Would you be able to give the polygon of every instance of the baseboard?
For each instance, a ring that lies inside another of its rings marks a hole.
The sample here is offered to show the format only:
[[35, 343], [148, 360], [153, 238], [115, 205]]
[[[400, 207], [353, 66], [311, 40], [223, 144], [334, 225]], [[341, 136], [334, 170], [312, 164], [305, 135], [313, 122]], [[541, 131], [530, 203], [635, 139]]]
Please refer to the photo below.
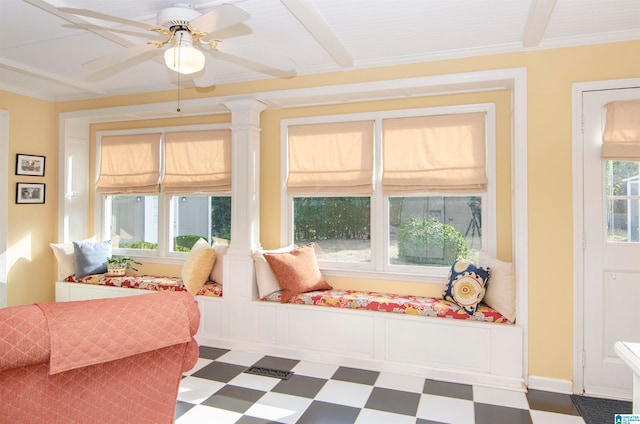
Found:
[[351, 367], [369, 369], [375, 371], [414, 375], [436, 380], [464, 384], [475, 385], [520, 391], [524, 392], [526, 389], [522, 378], [498, 376], [472, 372], [465, 370], [446, 369], [439, 367], [430, 367], [412, 363], [393, 361], [388, 361], [352, 356], [324, 351], [294, 348], [262, 343], [201, 336], [196, 335], [196, 339], [200, 345], [222, 348], [234, 349], [271, 355], [282, 356], [293, 359], [307, 360], [334, 364]]
[[632, 391], [630, 390], [608, 388], [604, 387], [590, 386], [585, 386], [585, 395], [587, 396], [604, 398], [621, 400], [628, 401], [632, 400]]
[[528, 378], [528, 389], [540, 390], [558, 393], [573, 394], [573, 385], [572, 381], [568, 380], [554, 379], [545, 377], [533, 376], [530, 375]]

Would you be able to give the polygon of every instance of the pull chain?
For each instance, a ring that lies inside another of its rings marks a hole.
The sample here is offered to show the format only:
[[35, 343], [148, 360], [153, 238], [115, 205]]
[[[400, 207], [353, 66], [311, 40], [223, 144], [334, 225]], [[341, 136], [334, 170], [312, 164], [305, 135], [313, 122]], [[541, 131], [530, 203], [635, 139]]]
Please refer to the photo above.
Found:
[[180, 72], [178, 72], [178, 78], [177, 97], [177, 112], [181, 113], [180, 102]]

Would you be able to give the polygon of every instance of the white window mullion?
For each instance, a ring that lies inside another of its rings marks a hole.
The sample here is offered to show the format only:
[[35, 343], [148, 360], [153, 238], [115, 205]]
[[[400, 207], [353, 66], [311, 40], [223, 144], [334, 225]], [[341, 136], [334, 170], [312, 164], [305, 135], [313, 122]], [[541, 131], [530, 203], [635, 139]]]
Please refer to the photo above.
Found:
[[171, 240], [173, 231], [170, 230], [170, 225], [171, 196], [163, 193], [159, 193], [158, 198], [158, 252], [160, 256], [170, 256], [170, 252], [172, 244], [172, 240]]
[[388, 256], [389, 212], [386, 203], [387, 199], [383, 196], [381, 180], [382, 180], [382, 118], [379, 117], [374, 120], [374, 170], [373, 174], [374, 182], [374, 192], [371, 201], [371, 238], [372, 260], [375, 271], [385, 271]]
[[487, 164], [486, 169], [488, 182], [486, 191], [481, 196], [483, 204], [481, 213], [483, 226], [482, 236], [481, 237], [483, 249], [493, 255], [497, 255], [497, 237], [496, 233], [497, 223], [497, 212], [496, 208], [497, 194], [497, 178], [496, 169], [497, 165], [496, 132], [496, 115], [495, 104], [487, 104], [485, 124], [486, 132], [486, 146]]

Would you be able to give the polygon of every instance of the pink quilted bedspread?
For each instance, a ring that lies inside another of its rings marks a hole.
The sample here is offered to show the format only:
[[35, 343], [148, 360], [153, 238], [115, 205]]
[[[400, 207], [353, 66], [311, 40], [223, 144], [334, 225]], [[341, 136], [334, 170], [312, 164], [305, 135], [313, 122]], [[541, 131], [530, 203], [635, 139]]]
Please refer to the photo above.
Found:
[[157, 296], [127, 297], [89, 301], [46, 303], [37, 304], [45, 316], [50, 334], [51, 348], [49, 375], [73, 369], [115, 360], [181, 343], [186, 343], [191, 340], [189, 315], [184, 302], [176, 302], [173, 296]]
[[[440, 298], [414, 296], [351, 290], [338, 290], [334, 289], [308, 292], [300, 294], [291, 299], [289, 303], [324, 306], [354, 309], [389, 312], [416, 315], [500, 323], [509, 323], [508, 319], [495, 310], [482, 303], [473, 315], [467, 314], [462, 308], [455, 304]], [[280, 291], [267, 296], [262, 300], [280, 302]]]
[[[68, 277], [63, 281], [77, 283], [139, 289], [158, 291], [186, 291], [182, 279], [178, 277], [170, 277], [143, 275], [110, 276], [105, 274], [93, 274], [77, 279], [73, 275]], [[195, 295], [218, 297], [222, 297], [222, 284], [210, 281]]]
[[197, 303], [191, 295], [185, 292], [164, 292], [149, 296], [133, 296], [118, 298], [17, 306], [0, 309], [0, 423], [128, 423], [169, 424], [174, 422], [176, 400], [182, 373], [192, 368], [198, 360], [198, 345], [192, 336], [197, 332], [200, 314]]

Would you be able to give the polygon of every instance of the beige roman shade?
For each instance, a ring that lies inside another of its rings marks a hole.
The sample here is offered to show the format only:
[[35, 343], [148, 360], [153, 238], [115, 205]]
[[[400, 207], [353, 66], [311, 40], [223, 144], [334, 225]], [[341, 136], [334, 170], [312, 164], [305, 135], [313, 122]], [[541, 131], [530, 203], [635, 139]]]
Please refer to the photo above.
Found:
[[287, 189], [289, 194], [338, 194], [342, 193], [355, 194], [372, 194], [373, 188], [373, 121], [357, 121], [353, 122], [344, 122], [288, 126], [288, 168]]
[[605, 106], [607, 112], [606, 117], [606, 123], [603, 136], [602, 155], [603, 159], [617, 160], [640, 161], [640, 100], [632, 100], [630, 101], [616, 101], [609, 103]]
[[429, 192], [456, 193], [482, 192], [486, 190], [487, 179], [485, 165], [486, 160], [485, 123], [485, 113], [472, 113], [387, 119], [383, 120], [383, 169], [382, 186], [385, 193], [390, 195]]
[[146, 134], [110, 136], [102, 136], [100, 146], [100, 160], [99, 175], [96, 185], [97, 192], [106, 195], [137, 193], [153, 193], [159, 191], [160, 164], [160, 134], [156, 133]]
[[161, 191], [169, 193], [191, 194], [198, 193], [218, 193], [231, 191], [231, 130], [220, 130], [198, 131], [165, 133], [165, 171]]

